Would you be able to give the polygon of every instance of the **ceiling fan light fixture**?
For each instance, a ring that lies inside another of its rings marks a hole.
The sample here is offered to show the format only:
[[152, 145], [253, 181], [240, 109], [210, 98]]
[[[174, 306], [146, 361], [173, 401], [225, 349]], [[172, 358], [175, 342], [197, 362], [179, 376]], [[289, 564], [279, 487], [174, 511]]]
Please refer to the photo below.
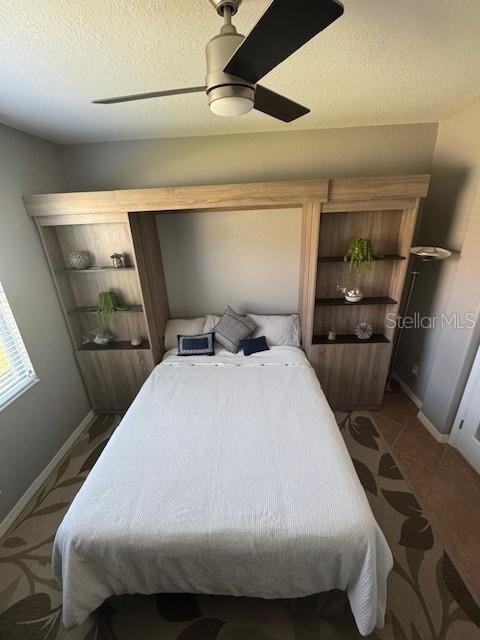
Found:
[[219, 86], [209, 91], [208, 95], [209, 99], [209, 105], [212, 112], [216, 115], [227, 117], [238, 117], [246, 114], [252, 110], [254, 106], [254, 100], [255, 94], [253, 88], [240, 85], [226, 85]]
[[210, 110], [216, 115], [227, 117], [238, 117], [246, 114], [252, 110], [254, 105], [253, 101], [251, 99], [243, 97], [223, 97], [210, 102]]

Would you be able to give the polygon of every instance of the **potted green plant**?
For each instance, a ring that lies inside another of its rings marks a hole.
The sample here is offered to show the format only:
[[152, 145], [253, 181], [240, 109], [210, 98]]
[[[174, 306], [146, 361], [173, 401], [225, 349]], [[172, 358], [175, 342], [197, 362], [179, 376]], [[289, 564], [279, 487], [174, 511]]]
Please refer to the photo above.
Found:
[[350, 270], [359, 272], [365, 269], [370, 269], [374, 258], [373, 257], [372, 246], [370, 240], [365, 238], [353, 238], [348, 247], [344, 260], [349, 263]]
[[115, 293], [110, 291], [103, 291], [105, 292], [100, 292], [98, 297], [97, 312], [101, 321], [106, 324], [109, 321], [113, 320], [117, 311], [124, 311], [130, 308], [126, 305], [121, 305], [118, 301]]

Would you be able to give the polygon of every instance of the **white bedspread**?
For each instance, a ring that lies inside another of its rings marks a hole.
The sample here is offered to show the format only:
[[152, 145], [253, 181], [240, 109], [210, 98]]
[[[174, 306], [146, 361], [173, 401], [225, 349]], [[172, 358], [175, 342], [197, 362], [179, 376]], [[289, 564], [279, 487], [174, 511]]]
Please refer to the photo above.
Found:
[[292, 347], [277, 347], [248, 357], [223, 352], [213, 357], [178, 357], [170, 354], [150, 375], [73, 502], [58, 531], [53, 551], [54, 572], [63, 583], [63, 614], [66, 627], [78, 625], [107, 598], [115, 594], [177, 592], [255, 596], [266, 598], [293, 598], [336, 588], [346, 590], [359, 631], [365, 636], [384, 623], [387, 576], [392, 566], [391, 552], [375, 520], [326, 399], [302, 350]]

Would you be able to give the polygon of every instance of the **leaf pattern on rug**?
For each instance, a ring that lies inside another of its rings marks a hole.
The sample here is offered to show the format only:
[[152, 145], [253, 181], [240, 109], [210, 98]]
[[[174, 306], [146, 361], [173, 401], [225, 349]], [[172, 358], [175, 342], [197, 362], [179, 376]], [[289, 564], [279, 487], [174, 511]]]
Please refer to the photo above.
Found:
[[399, 543], [401, 546], [426, 551], [432, 548], [434, 543], [433, 533], [429, 522], [423, 517], [421, 508], [417, 500], [411, 493], [382, 490], [382, 494], [391, 506], [398, 512], [407, 517], [401, 528]]
[[[211, 596], [195, 597], [169, 594], [173, 599], [167, 603], [165, 595], [133, 598], [127, 596], [106, 602], [84, 629], [65, 630], [60, 621], [60, 591], [51, 574], [50, 561], [51, 545], [66, 504], [70, 503], [104, 448], [119, 421], [117, 416], [100, 416], [80, 438], [0, 545], [0, 636], [1, 640], [129, 640], [248, 640], [316, 640], [359, 640], [349, 607], [346, 611], [340, 597], [330, 600], [328, 594], [274, 604], [245, 598], [234, 599]], [[479, 640], [480, 611], [448, 557], [434, 537], [420, 506], [402, 478], [389, 449], [368, 414], [342, 413], [337, 422], [377, 520], [383, 530], [394, 554], [394, 571], [390, 579], [390, 596], [387, 606], [387, 626], [374, 632], [371, 640]]]
[[480, 608], [474, 600], [447, 554], [444, 552], [441, 559], [442, 567], [442, 576], [451, 595], [461, 608], [476, 625], [480, 627]]
[[20, 638], [23, 640], [55, 640], [60, 623], [61, 607], [51, 609], [51, 602], [49, 596], [44, 593], [37, 593], [20, 600], [0, 615], [0, 637], [3, 640], [17, 640]]
[[349, 420], [349, 431], [353, 438], [360, 444], [371, 449], [378, 450], [378, 445], [375, 439], [380, 437], [371, 419], [364, 416], [358, 416]]
[[351, 458], [360, 481], [362, 485], [365, 490], [371, 493], [375, 496], [378, 494], [377, 485], [373, 474], [367, 466], [362, 462], [357, 459]]
[[393, 480], [399, 480], [404, 479], [395, 461], [390, 453], [384, 453], [380, 459], [378, 467], [378, 475], [381, 477]]

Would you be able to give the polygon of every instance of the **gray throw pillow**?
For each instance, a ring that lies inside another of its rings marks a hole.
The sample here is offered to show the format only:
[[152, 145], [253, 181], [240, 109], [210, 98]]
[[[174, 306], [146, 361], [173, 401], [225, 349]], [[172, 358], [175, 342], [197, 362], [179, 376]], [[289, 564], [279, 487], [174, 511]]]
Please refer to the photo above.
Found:
[[246, 316], [242, 316], [238, 314], [228, 306], [227, 306], [222, 317], [213, 329], [215, 333], [215, 339], [230, 352], [237, 353], [240, 346], [240, 341], [246, 338], [255, 330], [256, 326], [254, 322]]

